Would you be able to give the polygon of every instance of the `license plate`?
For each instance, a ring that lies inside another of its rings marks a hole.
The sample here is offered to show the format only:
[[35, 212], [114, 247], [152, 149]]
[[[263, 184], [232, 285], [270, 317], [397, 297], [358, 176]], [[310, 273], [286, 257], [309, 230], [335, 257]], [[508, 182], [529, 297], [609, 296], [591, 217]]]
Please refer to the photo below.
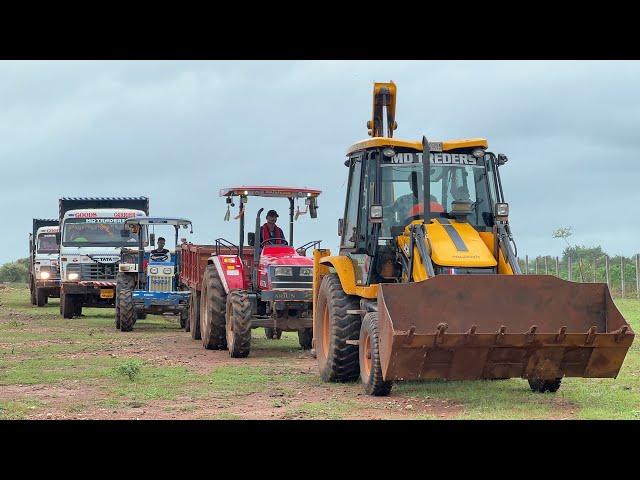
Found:
[[114, 297], [114, 290], [112, 289], [101, 289], [100, 292], [100, 298], [105, 299], [115, 298]]

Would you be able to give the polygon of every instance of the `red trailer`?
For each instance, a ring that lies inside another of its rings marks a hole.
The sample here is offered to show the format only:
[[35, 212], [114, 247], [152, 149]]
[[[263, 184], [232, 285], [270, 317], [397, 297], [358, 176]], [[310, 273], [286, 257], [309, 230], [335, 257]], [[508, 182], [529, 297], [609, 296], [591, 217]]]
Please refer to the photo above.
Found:
[[[240, 248], [223, 239], [217, 239], [215, 245], [199, 245], [190, 243], [182, 244], [181, 248], [180, 281], [183, 288], [190, 290], [191, 294], [189, 313], [189, 318], [186, 324], [186, 330], [191, 332], [192, 338], [196, 340], [201, 340], [199, 316], [200, 306], [200, 297], [202, 289], [202, 280], [206, 266], [213, 263], [212, 256], [217, 255], [232, 255], [237, 256]], [[253, 264], [253, 247], [243, 247], [243, 261], [248, 268], [244, 268], [245, 276], [245, 281], [249, 281], [249, 274], [250, 268]]]

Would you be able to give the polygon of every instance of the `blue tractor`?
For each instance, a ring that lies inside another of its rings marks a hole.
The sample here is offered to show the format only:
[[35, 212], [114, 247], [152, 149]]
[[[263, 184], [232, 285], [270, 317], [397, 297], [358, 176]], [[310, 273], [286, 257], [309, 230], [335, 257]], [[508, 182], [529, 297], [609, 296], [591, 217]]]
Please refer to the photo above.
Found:
[[187, 322], [190, 294], [188, 290], [179, 290], [180, 248], [164, 249], [164, 239], [160, 237], [156, 249], [155, 230], [164, 227], [173, 227], [175, 234], [175, 244], [177, 248], [180, 228], [192, 228], [191, 221], [186, 219], [153, 217], [138, 217], [127, 219], [124, 224], [123, 237], [136, 236], [138, 241], [137, 248], [126, 247], [122, 248], [116, 287], [116, 328], [122, 331], [131, 331], [137, 319], [145, 318], [147, 314], [157, 314], [172, 313], [180, 316], [180, 325], [184, 328]]

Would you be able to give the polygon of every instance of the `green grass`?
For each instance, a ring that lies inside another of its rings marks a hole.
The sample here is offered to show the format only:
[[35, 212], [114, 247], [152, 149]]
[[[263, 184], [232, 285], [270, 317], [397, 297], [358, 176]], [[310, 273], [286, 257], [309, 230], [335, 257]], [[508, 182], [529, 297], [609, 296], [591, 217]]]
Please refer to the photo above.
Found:
[[36, 400], [30, 399], [24, 399], [16, 401], [0, 401], [0, 420], [17, 420], [24, 419], [27, 415], [31, 414], [36, 410], [42, 407], [42, 403]]

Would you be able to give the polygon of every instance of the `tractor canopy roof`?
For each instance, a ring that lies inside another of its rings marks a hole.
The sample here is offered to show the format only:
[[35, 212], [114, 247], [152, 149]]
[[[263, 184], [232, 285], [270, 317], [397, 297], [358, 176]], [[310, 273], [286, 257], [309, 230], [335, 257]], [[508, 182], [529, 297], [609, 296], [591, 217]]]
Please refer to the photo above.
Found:
[[[396, 147], [413, 149], [419, 151], [423, 151], [422, 140], [412, 141], [386, 137], [374, 137], [374, 138], [363, 140], [351, 145], [347, 151], [347, 155], [356, 152], [372, 148], [387, 147]], [[469, 139], [461, 139], [449, 140], [441, 142], [437, 142], [429, 141], [430, 151], [446, 151], [464, 148], [470, 148], [477, 147], [486, 149], [489, 146], [487, 140], [483, 138], [473, 138]]]
[[270, 197], [297, 198], [316, 197], [321, 193], [321, 190], [305, 188], [278, 186], [240, 186], [236, 187], [224, 188], [220, 190], [220, 196], [247, 196]]
[[186, 227], [192, 223], [189, 219], [176, 218], [154, 217], [139, 217], [137, 218], [131, 218], [126, 220], [124, 224], [131, 225], [167, 225], [182, 226]]

